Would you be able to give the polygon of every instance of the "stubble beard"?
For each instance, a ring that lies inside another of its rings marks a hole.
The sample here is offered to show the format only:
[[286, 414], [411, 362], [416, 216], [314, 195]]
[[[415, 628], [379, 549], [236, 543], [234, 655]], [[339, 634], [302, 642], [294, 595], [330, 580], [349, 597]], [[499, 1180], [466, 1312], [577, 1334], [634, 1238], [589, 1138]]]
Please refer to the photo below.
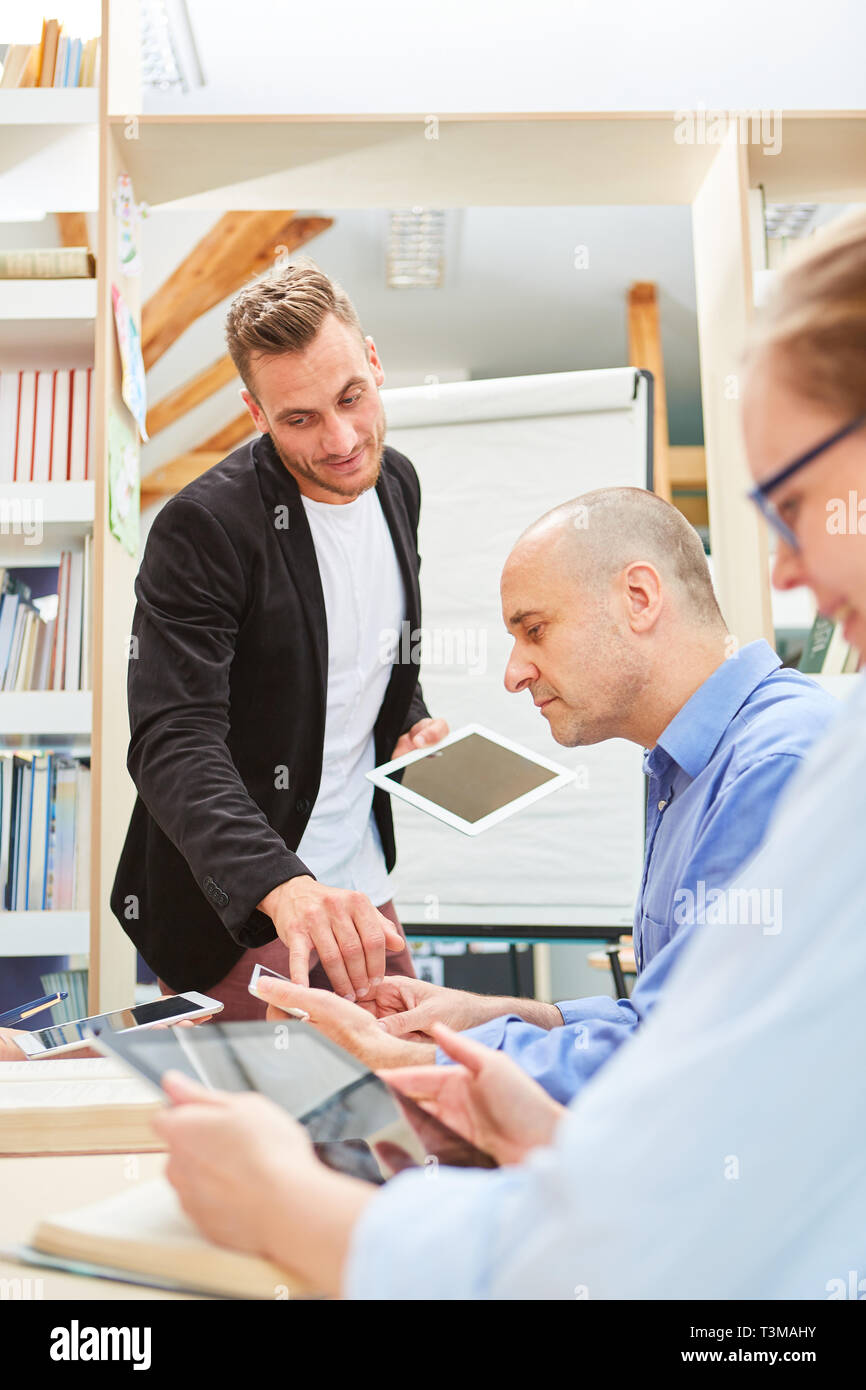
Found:
[[385, 445], [386, 424], [384, 410], [380, 408], [380, 413], [373, 433], [365, 446], [366, 450], [372, 453], [375, 463], [375, 469], [366, 475], [363, 483], [360, 487], [356, 478], [347, 479], [341, 486], [340, 480], [322, 477], [315, 467], [302, 462], [283, 450], [272, 433], [270, 437], [276, 453], [288, 472], [297, 478], [299, 476], [319, 488], [342, 498], [355, 498], [376, 486], [380, 474]]

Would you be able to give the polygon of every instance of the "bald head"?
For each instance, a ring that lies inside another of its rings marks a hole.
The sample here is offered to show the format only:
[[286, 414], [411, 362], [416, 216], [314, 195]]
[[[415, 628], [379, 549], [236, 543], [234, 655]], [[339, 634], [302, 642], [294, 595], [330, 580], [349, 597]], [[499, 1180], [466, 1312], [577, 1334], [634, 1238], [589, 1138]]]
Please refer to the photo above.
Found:
[[698, 533], [675, 507], [652, 492], [636, 488], [619, 487], [594, 490], [558, 506], [537, 520], [519, 536], [506, 565], [540, 555], [551, 576], [580, 587], [587, 596], [598, 596], [607, 590], [611, 581], [631, 564], [643, 562], [654, 567], [682, 622], [724, 629], [724, 624], [712, 586], [708, 565]]
[[726, 630], [713, 590], [702, 545], [695, 531], [674, 507], [650, 492], [630, 488], [607, 488], [588, 493], [560, 506], [540, 518], [518, 539], [502, 571], [501, 588], [503, 618], [515, 641], [505, 674], [505, 686], [514, 693], [528, 691], [548, 722], [555, 740], [570, 747], [622, 736], [650, 746], [671, 715], [724, 658]]

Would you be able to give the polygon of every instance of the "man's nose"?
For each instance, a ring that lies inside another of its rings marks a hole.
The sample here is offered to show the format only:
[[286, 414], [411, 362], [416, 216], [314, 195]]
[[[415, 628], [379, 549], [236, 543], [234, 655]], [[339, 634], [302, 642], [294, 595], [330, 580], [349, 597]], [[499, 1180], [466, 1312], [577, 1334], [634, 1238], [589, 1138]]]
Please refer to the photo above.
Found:
[[327, 418], [321, 438], [322, 451], [329, 456], [342, 459], [348, 457], [355, 451], [357, 444], [357, 435], [353, 424], [347, 418], [333, 415]]
[[504, 683], [507, 690], [511, 693], [518, 693], [527, 688], [538, 675], [537, 667], [532, 663], [519, 658], [516, 653], [512, 652], [505, 670]]

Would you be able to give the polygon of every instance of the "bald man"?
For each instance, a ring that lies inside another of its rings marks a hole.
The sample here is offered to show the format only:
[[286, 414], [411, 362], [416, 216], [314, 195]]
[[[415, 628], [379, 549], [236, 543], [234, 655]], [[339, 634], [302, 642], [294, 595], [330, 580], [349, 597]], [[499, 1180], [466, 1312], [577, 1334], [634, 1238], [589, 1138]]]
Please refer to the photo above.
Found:
[[509, 692], [529, 695], [557, 742], [570, 748], [622, 737], [643, 746], [648, 789], [645, 861], [633, 928], [638, 979], [630, 999], [594, 997], [558, 1003], [479, 996], [393, 976], [381, 986], [366, 1011], [346, 1002], [278, 985], [271, 998], [307, 1009], [314, 1023], [375, 1067], [449, 1061], [422, 1038], [437, 1019], [509, 1054], [560, 1102], [567, 1103], [649, 1013], [687, 940], [706, 921], [756, 929], [773, 936], [783, 929], [783, 905], [775, 883], [747, 896], [727, 891], [727, 885], [758, 848], [780, 794], [807, 751], [837, 713], [837, 702], [804, 675], [781, 668], [777, 654], [761, 639], [739, 648], [720, 614], [700, 539], [678, 510], [654, 494], [639, 489], [617, 488], [593, 491], [545, 514], [518, 538], [501, 576], [502, 613], [515, 642], [504, 675]]

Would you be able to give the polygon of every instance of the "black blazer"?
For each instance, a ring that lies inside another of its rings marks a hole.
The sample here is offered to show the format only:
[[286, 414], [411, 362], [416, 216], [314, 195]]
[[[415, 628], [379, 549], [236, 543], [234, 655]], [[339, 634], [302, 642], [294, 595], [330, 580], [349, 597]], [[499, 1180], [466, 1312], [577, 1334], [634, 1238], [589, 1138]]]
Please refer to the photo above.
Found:
[[[244, 952], [276, 938], [273, 922], [255, 906], [276, 884], [309, 871], [295, 853], [315, 802], [321, 778], [327, 689], [327, 624], [315, 550], [297, 484], [264, 435], [234, 452], [168, 501], [152, 525], [138, 577], [128, 677], [131, 738], [127, 763], [138, 792], [111, 895], [112, 910], [151, 968], [175, 990], [207, 989], [226, 975]], [[417, 535], [421, 488], [407, 458], [386, 447], [377, 489], [402, 575], [409, 628], [420, 628]], [[416, 641], [402, 642], [375, 726], [376, 762], [388, 761], [398, 737], [427, 714], [418, 680]], [[390, 799], [376, 788], [372, 804], [389, 871], [396, 858]]]

